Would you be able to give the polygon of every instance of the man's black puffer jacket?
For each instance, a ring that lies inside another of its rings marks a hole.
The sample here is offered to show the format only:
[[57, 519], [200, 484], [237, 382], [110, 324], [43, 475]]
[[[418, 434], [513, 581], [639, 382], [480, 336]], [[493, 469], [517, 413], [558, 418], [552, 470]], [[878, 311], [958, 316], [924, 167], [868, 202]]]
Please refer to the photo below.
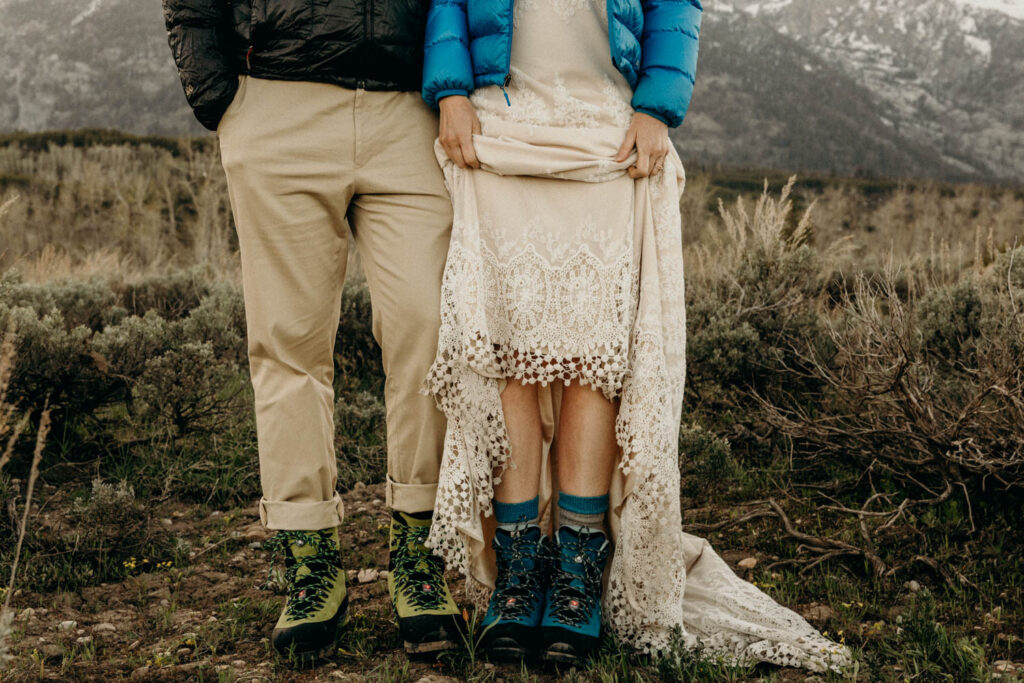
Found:
[[200, 122], [211, 130], [215, 129], [237, 90], [237, 74], [246, 73], [259, 78], [324, 82], [351, 88], [378, 90], [419, 90], [422, 72], [423, 37], [429, 0], [163, 0], [164, 14], [171, 48], [188, 101]]

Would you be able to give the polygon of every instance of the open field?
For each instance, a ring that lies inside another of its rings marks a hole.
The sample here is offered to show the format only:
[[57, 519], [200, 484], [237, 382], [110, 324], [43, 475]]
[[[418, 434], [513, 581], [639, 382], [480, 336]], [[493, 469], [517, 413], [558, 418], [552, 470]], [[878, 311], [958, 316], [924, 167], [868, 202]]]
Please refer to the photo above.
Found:
[[[370, 570], [386, 567], [382, 380], [365, 290], [354, 267], [336, 344], [336, 442], [348, 520], [342, 530], [354, 591], [356, 619], [332, 663], [315, 671], [295, 672], [271, 653], [268, 637], [282, 598], [254, 509], [259, 490], [235, 239], [217, 152], [209, 140], [140, 139], [99, 132], [0, 137], [0, 332], [13, 329], [8, 354], [0, 353], [0, 457], [0, 517], [0, 586], [8, 586], [23, 520], [25, 533], [12, 591], [0, 588], [14, 618], [0, 629], [0, 679], [285, 680], [551, 680], [545, 671], [490, 667], [468, 650], [430, 664], [405, 662], [390, 616], [384, 580]], [[785, 173], [697, 169], [683, 198], [689, 337], [687, 396], [680, 440], [686, 530], [706, 536], [738, 572], [857, 652], [856, 680], [957, 681], [1024, 678], [1024, 263], [1024, 189], [811, 176], [786, 189]], [[632, 657], [609, 639], [590, 667], [568, 676], [577, 681], [742, 680], [834, 680], [770, 668], [733, 668], [686, 653], [655, 661]]]

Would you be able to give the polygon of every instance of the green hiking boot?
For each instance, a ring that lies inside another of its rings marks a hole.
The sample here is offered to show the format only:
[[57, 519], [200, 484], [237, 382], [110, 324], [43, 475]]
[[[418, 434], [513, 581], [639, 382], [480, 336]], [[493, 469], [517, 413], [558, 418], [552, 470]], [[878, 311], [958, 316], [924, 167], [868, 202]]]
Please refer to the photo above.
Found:
[[404, 641], [407, 654], [419, 654], [430, 653], [457, 647], [461, 637], [462, 617], [444, 578], [444, 562], [425, 546], [431, 523], [431, 513], [404, 513], [393, 510], [390, 532], [388, 587], [397, 616], [400, 634]]
[[348, 621], [348, 599], [345, 581], [345, 573], [341, 566], [337, 528], [315, 531], [281, 531], [267, 544], [275, 556], [282, 551], [285, 555], [287, 594], [285, 605], [273, 631], [272, 640], [276, 652], [302, 666], [310, 665], [333, 652], [340, 630]]

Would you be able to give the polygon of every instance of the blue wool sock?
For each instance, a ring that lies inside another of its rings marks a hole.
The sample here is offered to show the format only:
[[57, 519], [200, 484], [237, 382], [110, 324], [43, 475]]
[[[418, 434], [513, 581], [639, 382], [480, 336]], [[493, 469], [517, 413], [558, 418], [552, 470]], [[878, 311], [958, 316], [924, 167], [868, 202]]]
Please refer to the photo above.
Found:
[[539, 513], [539, 498], [535, 496], [533, 499], [518, 503], [505, 503], [495, 500], [493, 502], [495, 518], [499, 525], [512, 525], [526, 523], [536, 523]]
[[607, 494], [599, 496], [578, 496], [559, 491], [558, 501], [559, 515], [558, 513], [559, 525], [573, 527], [578, 529], [587, 528], [594, 530], [602, 530], [608, 506], [609, 497]]

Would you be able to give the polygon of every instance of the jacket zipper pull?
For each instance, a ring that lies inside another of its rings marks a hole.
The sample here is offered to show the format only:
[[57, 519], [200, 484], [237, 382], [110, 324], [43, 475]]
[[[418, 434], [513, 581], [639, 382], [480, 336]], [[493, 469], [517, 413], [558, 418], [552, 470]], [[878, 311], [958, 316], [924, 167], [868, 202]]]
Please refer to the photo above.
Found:
[[254, 50], [254, 46], [250, 45], [247, 51], [245, 56], [246, 64], [247, 71], [251, 72], [251, 57]]
[[503, 93], [508, 107], [512, 106], [511, 105], [510, 99], [506, 89], [510, 84], [511, 80], [511, 75], [510, 73], [506, 75], [501, 87]]

